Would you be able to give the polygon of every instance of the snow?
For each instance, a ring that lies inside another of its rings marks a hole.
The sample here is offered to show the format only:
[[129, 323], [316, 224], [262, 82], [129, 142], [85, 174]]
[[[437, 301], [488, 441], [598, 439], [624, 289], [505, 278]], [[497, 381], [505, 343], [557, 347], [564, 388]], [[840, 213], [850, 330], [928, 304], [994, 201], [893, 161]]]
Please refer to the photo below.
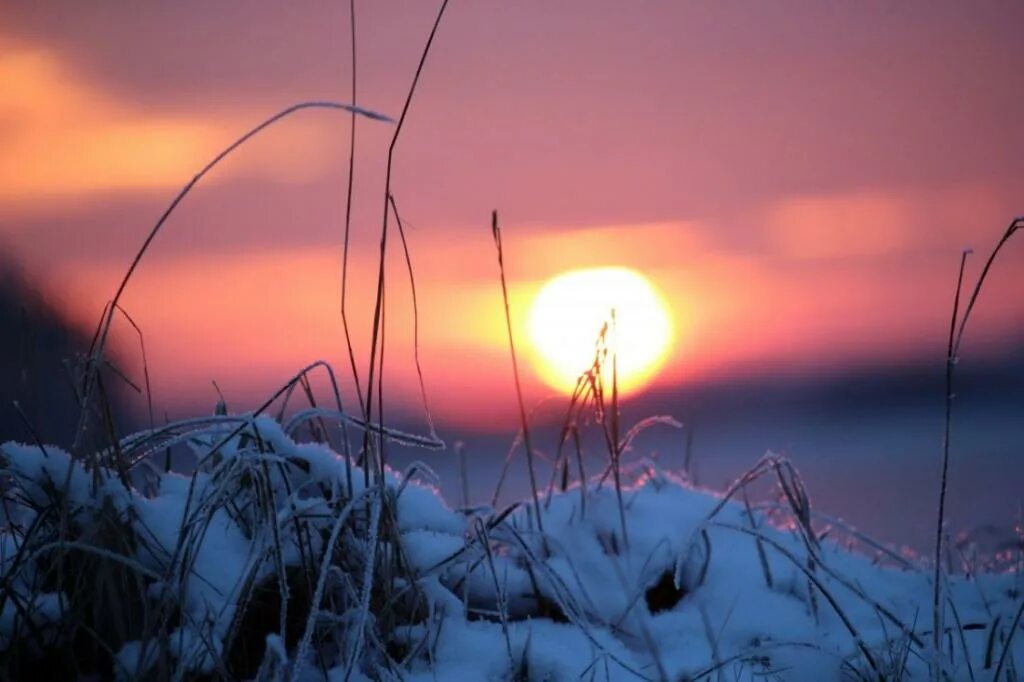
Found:
[[[164, 629], [162, 644], [134, 639], [118, 642], [113, 665], [119, 677], [146, 674], [163, 650], [181, 675], [221, 670], [254, 596], [253, 585], [266, 584], [295, 610], [305, 598], [293, 582], [282, 586], [274, 576], [310, 569], [320, 605], [295, 623], [258, 632], [265, 658], [251, 666], [273, 679], [346, 679], [349, 666], [367, 679], [397, 676], [407, 680], [596, 679], [759, 679], [832, 680], [927, 675], [936, 661], [931, 642], [931, 571], [922, 560], [894, 564], [885, 554], [851, 550], [821, 534], [796, 508], [787, 513], [754, 510], [648, 464], [625, 471], [622, 509], [610, 477], [540, 498], [544, 534], [537, 529], [530, 500], [504, 516], [488, 508], [454, 511], [433, 486], [389, 469], [367, 489], [363, 471], [321, 443], [296, 443], [274, 419], [260, 416], [205, 422], [173, 437], [192, 446], [201, 465], [192, 476], [164, 472], [145, 494], [108, 470], [77, 461], [58, 448], [8, 443], [0, 447], [3, 470], [12, 482], [5, 494], [5, 529], [0, 535], [0, 572], [12, 591], [0, 613], [0, 651], [15, 646], [26, 631], [16, 607], [28, 610], [37, 626], [52, 626], [67, 615], [66, 594], [37, 588], [54, 548], [70, 551], [96, 539], [71, 537], [55, 525], [27, 540], [23, 532], [52, 505], [64, 505], [75, 528], [113, 517], [132, 538], [133, 553], [118, 558], [145, 582], [148, 608], [173, 603], [181, 615]], [[948, 576], [946, 624], [960, 623], [944, 637], [941, 667], [950, 680], [991, 679], [1007, 640], [1019, 626], [1020, 572], [1010, 571]], [[1003, 671], [1024, 664], [1024, 636], [1013, 639]], [[324, 669], [298, 643], [318, 641]], [[383, 594], [394, 594], [393, 611], [380, 611]], [[118, 552], [118, 547], [96, 546], [97, 557]], [[769, 473], [779, 460], [761, 462]]]

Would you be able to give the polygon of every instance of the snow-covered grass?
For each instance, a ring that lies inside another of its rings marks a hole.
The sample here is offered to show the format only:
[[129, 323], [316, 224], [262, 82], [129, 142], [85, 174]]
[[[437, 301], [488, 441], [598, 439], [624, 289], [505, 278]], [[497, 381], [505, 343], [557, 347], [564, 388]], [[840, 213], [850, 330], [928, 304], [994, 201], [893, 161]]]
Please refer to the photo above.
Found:
[[[681, 477], [641, 461], [622, 469], [622, 502], [607, 473], [560, 486], [540, 501], [544, 532], [539, 531], [532, 502], [498, 510], [487, 507], [451, 510], [431, 485], [425, 465], [403, 473], [386, 469], [382, 480], [321, 442], [299, 442], [304, 423], [332, 415], [319, 408], [282, 423], [266, 415], [211, 416], [121, 438], [115, 468], [109, 452], [79, 460], [55, 447], [6, 443], [0, 451], [7, 484], [0, 549], [0, 676], [21, 679], [42, 663], [62, 674], [125, 678], [498, 680], [921, 679], [934, 662], [930, 622], [931, 575], [928, 564], [884, 550], [851, 549], [815, 518], [799, 477], [786, 460], [768, 455], [722, 494], [695, 489]], [[947, 576], [947, 630], [940, 664], [944, 678], [962, 680], [1015, 679], [1024, 658], [1024, 638], [1017, 637], [1022, 600], [1019, 570]], [[166, 447], [191, 447], [198, 465], [188, 476], [155, 467]], [[746, 485], [765, 475], [775, 480], [781, 504], [752, 506], [744, 501]], [[383, 438], [422, 445], [431, 440], [388, 431]]]

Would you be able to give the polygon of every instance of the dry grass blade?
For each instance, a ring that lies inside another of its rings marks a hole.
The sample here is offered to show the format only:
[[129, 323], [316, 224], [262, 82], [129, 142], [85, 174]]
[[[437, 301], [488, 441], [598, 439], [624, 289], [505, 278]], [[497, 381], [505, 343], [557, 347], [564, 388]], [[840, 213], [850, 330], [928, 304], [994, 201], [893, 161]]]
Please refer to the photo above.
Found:
[[782, 648], [795, 647], [811, 649], [817, 652], [828, 653], [820, 645], [810, 642], [773, 642], [760, 645], [747, 651], [735, 654], [719, 662], [701, 670], [687, 679], [694, 682], [707, 678], [717, 673], [721, 676], [722, 671], [726, 666], [751, 660], [757, 660], [769, 652]]
[[365, 567], [362, 580], [359, 611], [360, 617], [356, 632], [356, 641], [351, 655], [346, 663], [344, 680], [348, 680], [360, 659], [368, 624], [371, 616], [370, 609], [371, 594], [380, 526], [381, 515], [384, 504], [383, 498], [379, 495], [374, 497], [370, 517], [370, 522], [366, 543], [368, 555], [365, 562]]
[[942, 638], [944, 615], [942, 568], [946, 500], [948, 487], [948, 474], [950, 455], [954, 371], [959, 358], [960, 349], [968, 321], [997, 256], [1009, 240], [1024, 224], [1024, 217], [1016, 217], [1011, 222], [989, 256], [974, 286], [963, 315], [958, 315], [966, 261], [970, 251], [964, 251], [961, 256], [948, 337], [945, 378], [945, 411], [943, 449], [940, 479], [940, 489], [936, 529], [933, 584], [933, 646], [935, 651], [933, 669], [933, 675], [937, 675], [942, 655]]
[[112, 302], [111, 304], [119, 311], [134, 329], [138, 337], [143, 368], [143, 374], [148, 416], [150, 428], [153, 428], [155, 424], [153, 409], [153, 404], [148, 362], [145, 345], [144, 334], [139, 326], [123, 307]]
[[[347, 314], [347, 297], [348, 263], [352, 215], [355, 163], [356, 131], [357, 115], [353, 111], [350, 118], [350, 136], [344, 232], [343, 242], [340, 302], [340, 310], [350, 367], [361, 412], [365, 421], [369, 421], [361, 389], [358, 369]], [[350, 99], [353, 106], [357, 106], [357, 61], [355, 0], [349, 0], [349, 18], [351, 42], [351, 88]]]
[[434, 436], [413, 434], [389, 427], [382, 427], [377, 423], [368, 424], [361, 419], [330, 408], [315, 407], [305, 409], [293, 415], [286, 424], [285, 432], [293, 433], [299, 424], [314, 418], [329, 417], [371, 432], [398, 444], [435, 450], [443, 450], [446, 446], [445, 442]]
[[983, 287], [992, 266], [997, 256], [1009, 240], [1016, 232], [1024, 227], [1024, 216], [1019, 216], [1013, 219], [989, 256], [981, 272], [969, 299], [962, 318], [961, 318], [953, 349], [954, 353], [958, 352], [965, 332], [967, 322]]
[[509, 671], [515, 670], [515, 662], [508, 625], [507, 597], [497, 573], [490, 539], [487, 534], [487, 529], [482, 520], [477, 519], [475, 532], [476, 531], [478, 543], [483, 547], [489, 570], [492, 576], [501, 626], [509, 661]]
[[1003, 645], [1003, 649], [998, 662], [995, 673], [992, 678], [994, 682], [998, 682], [1003, 669], [1010, 658], [1011, 646], [1024, 614], [1024, 602], [1022, 602], [1016, 613], [1012, 626], [1006, 640]]
[[514, 383], [516, 390], [522, 435], [525, 449], [531, 488], [534, 513], [539, 531], [544, 533], [538, 490], [534, 459], [534, 452], [530, 436], [529, 425], [520, 380], [513, 333], [509, 300], [504, 264], [502, 242], [496, 209], [492, 214], [491, 226], [493, 238], [497, 252], [505, 315], [507, 334], [513, 370]]
[[[868, 535], [858, 530], [841, 519], [824, 513], [818, 510], [811, 510], [811, 516], [824, 524], [835, 529], [884, 556], [902, 568], [911, 571], [920, 571], [922, 567]], [[761, 503], [755, 505], [751, 505], [751, 509], [757, 511], [783, 511], [791, 509], [788, 505], [782, 505], [778, 503]]]
[[214, 157], [181, 189], [151, 229], [122, 279], [103, 316], [83, 379], [82, 392], [82, 413], [76, 433], [74, 449], [78, 449], [82, 437], [98, 372], [99, 360], [103, 355], [114, 313], [131, 278], [154, 239], [168, 219], [188, 193], [217, 165], [237, 149], [266, 129], [293, 114], [303, 110], [316, 109], [339, 110], [361, 115], [374, 120], [391, 121], [387, 116], [352, 105], [326, 101], [308, 101], [292, 105], [265, 120], [240, 137]]
[[[369, 423], [373, 418], [373, 397], [375, 373], [383, 370], [383, 346], [382, 342], [385, 282], [385, 268], [389, 219], [389, 202], [392, 192], [391, 188], [394, 153], [431, 47], [448, 4], [448, 0], [443, 0], [437, 14], [422, 52], [393, 135], [388, 149], [386, 166], [378, 277], [371, 335], [369, 370], [366, 391], [366, 419]], [[383, 480], [385, 460], [383, 451], [378, 451], [378, 474]], [[378, 422], [382, 422], [382, 391], [378, 387]], [[369, 432], [364, 432], [364, 451], [368, 456], [371, 445]], [[380, 344], [380, 370], [376, 364], [377, 352]]]
[[871, 650], [863, 639], [856, 627], [827, 587], [813, 571], [807, 568], [803, 561], [775, 540], [756, 531], [740, 526], [723, 523], [715, 523], [716, 526], [744, 533], [761, 539], [792, 562], [794, 566], [803, 573], [825, 598], [840, 619], [871, 668], [877, 674], [879, 681], [884, 682], [884, 677]]
[[550, 568], [545, 562], [540, 561], [523, 537], [514, 528], [508, 527], [509, 532], [522, 552], [527, 565], [531, 567], [531, 576], [533, 568], [543, 572], [553, 590], [556, 601], [571, 624], [577, 627], [593, 646], [609, 659], [631, 674], [642, 680], [647, 680], [651, 679], [612, 652], [596, 638], [582, 615], [583, 609], [574, 596], [573, 592], [558, 573]]
[[955, 364], [954, 354], [956, 325], [959, 313], [959, 305], [966, 261], [970, 251], [965, 250], [961, 255], [950, 324], [947, 351], [945, 378], [946, 385], [943, 449], [940, 478], [940, 490], [935, 547], [933, 586], [933, 646], [934, 650], [933, 677], [938, 677], [938, 668], [942, 653], [943, 608], [942, 591], [943, 585], [941, 559], [943, 548], [946, 497], [948, 486], [948, 472], [950, 447], [953, 373]]
[[[350, 514], [358, 503], [362, 502], [363, 498], [369, 495], [379, 493], [379, 488], [368, 488], [358, 495], [350, 499], [338, 514], [324, 549], [316, 585], [303, 634], [297, 649], [295, 658], [297, 662], [305, 660], [310, 644], [319, 614], [320, 605], [323, 600], [327, 577], [330, 573], [330, 567], [337, 542]], [[291, 681], [296, 680], [301, 670], [301, 666], [297, 665], [292, 670]]]
[[619, 438], [620, 421], [618, 375], [618, 360], [616, 310], [612, 307], [611, 314], [611, 327], [613, 339], [612, 366], [612, 393], [611, 416], [611, 441], [614, 446], [611, 453], [616, 496], [624, 547], [629, 550], [629, 539], [622, 495], [621, 466], [622, 445]]
[[417, 296], [414, 271], [410, 253], [402, 221], [393, 195], [389, 195], [389, 200], [399, 233], [409, 277], [410, 287], [413, 309], [413, 328], [414, 360], [425, 417], [431, 436], [436, 438], [436, 432], [429, 405], [420, 357], [419, 320], [419, 308]]
[[[490, 502], [491, 507], [497, 507], [499, 502], [506, 477], [517, 450], [523, 438], [523, 431], [521, 425], [507, 450]], [[560, 398], [560, 396], [551, 395], [544, 398], [534, 405], [531, 409], [528, 415], [528, 423], [533, 421], [535, 414], [545, 405]]]

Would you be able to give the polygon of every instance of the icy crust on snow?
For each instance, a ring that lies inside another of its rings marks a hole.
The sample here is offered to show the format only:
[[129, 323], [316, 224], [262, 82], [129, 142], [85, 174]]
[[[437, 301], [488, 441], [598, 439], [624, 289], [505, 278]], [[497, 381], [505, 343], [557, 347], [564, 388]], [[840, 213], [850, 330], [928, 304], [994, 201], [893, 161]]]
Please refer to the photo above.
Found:
[[[137, 488], [106, 468], [87, 468], [60, 449], [10, 443], [0, 446], [0, 463], [9, 479], [0, 544], [0, 574], [15, 598], [5, 598], [0, 616], [0, 650], [12, 646], [26, 612], [37, 629], [55, 626], [65, 611], [64, 594], [33, 589], [34, 574], [53, 547], [24, 546], [24, 532], [49, 506], [62, 506], [75, 526], [86, 529], [99, 514], [113, 515], [136, 538], [134, 554], [117, 559], [140, 574], [155, 605], [169, 599], [182, 613], [164, 648], [182, 674], [217, 671], [232, 626], [245, 608], [250, 586], [301, 564], [304, 540], [308, 556], [323, 557], [352, 507], [377, 499], [393, 511], [397, 535], [373, 537], [403, 557], [407, 572], [395, 578], [395, 588], [412, 587], [426, 602], [425, 612], [389, 633], [401, 659], [401, 674], [406, 680], [601, 679], [696, 679], [724, 673], [731, 679], [839, 680], [897, 675], [900, 670], [926, 677], [931, 663], [931, 571], [893, 568], [827, 540], [808, 539], [799, 527], [774, 527], [760, 514], [648, 466], [619, 495], [606, 480], [540, 498], [542, 534], [531, 499], [510, 510], [451, 511], [433, 487], [386, 470], [384, 497], [376, 496], [373, 479], [324, 445], [294, 442], [275, 420], [257, 416], [238, 429], [233, 423], [208, 426], [188, 436], [201, 466], [193, 476], [154, 472]], [[966, 680], [996, 663], [1016, 614], [1021, 586], [1018, 573], [950, 577], [944, 667], [949, 678]], [[345, 679], [356, 655], [354, 678], [381, 678], [394, 667], [372, 659], [370, 646], [350, 632], [357, 616], [317, 612], [309, 620], [318, 627], [350, 628], [336, 638], [350, 648], [326, 653], [329, 679]], [[309, 652], [270, 632], [262, 671], [297, 679], [323, 679]], [[155, 664], [156, 646], [135, 639], [120, 645], [115, 672], [123, 678], [143, 674]], [[1013, 641], [1007, 665], [1024, 665], [1024, 636]], [[295, 519], [304, 518], [315, 531], [300, 539]]]

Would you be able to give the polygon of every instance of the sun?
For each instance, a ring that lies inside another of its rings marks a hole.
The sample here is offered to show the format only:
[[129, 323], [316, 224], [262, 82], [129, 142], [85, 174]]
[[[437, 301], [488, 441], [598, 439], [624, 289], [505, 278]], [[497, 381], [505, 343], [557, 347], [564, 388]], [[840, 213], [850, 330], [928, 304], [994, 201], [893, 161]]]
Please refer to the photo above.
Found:
[[[640, 389], [648, 383], [665, 361], [672, 345], [673, 328], [670, 310], [663, 297], [649, 280], [637, 271], [623, 267], [604, 267], [569, 271], [553, 278], [544, 284], [532, 302], [527, 321], [527, 331], [536, 368], [544, 382], [558, 390], [571, 393], [580, 375], [592, 366], [598, 338], [603, 325], [610, 324], [605, 341], [610, 356], [615, 351], [619, 391], [626, 393]], [[607, 371], [604, 377], [610, 386], [611, 377]], [[610, 323], [613, 309], [615, 316], [614, 328]]]

